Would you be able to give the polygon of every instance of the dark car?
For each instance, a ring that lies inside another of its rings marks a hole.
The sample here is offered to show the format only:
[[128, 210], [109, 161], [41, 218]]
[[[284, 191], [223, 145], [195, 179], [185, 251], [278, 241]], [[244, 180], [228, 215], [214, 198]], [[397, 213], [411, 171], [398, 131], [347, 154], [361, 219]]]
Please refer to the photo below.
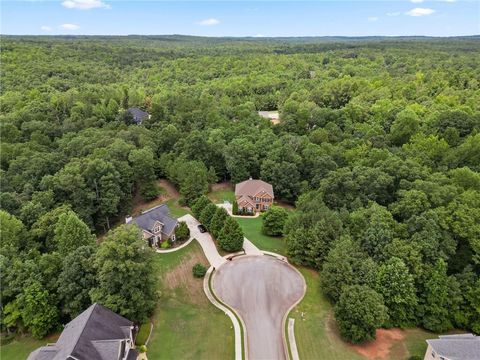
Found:
[[197, 226], [200, 232], [203, 233], [207, 232], [207, 230], [204, 225], [201, 224]]

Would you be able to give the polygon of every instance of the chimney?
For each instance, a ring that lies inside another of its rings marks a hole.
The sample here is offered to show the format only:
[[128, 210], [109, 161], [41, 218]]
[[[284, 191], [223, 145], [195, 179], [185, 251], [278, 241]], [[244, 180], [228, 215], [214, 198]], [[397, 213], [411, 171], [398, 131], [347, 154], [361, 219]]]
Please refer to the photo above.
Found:
[[132, 216], [128, 215], [127, 215], [125, 219], [125, 223], [127, 224], [131, 222], [133, 220]]

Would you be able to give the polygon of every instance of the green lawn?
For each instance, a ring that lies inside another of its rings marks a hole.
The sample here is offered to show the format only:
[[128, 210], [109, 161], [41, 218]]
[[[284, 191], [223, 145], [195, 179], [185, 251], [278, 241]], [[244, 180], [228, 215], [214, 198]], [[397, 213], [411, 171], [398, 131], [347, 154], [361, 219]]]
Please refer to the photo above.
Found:
[[234, 336], [233, 329], [230, 319], [208, 301], [203, 291], [203, 279], [195, 279], [192, 274], [192, 266], [198, 262], [207, 265], [208, 263], [198, 243], [194, 240], [189, 246], [176, 252], [167, 254], [157, 254], [155, 268], [160, 280], [160, 294], [157, 308], [153, 318], [154, 328], [148, 347], [147, 355], [151, 359], [234, 359]]
[[171, 215], [176, 218], [178, 218], [191, 212], [185, 207], [181, 207], [178, 203], [178, 199], [171, 199], [165, 202], [170, 210]]
[[222, 203], [226, 200], [233, 204], [235, 200], [235, 195], [233, 190], [229, 189], [221, 189], [219, 190], [215, 190], [209, 193], [208, 196], [215, 204]]
[[[304, 299], [290, 312], [289, 317], [295, 318], [295, 336], [299, 353], [299, 357], [304, 360], [310, 360], [323, 359], [336, 360], [365, 359], [359, 355], [338, 337], [333, 329], [330, 329], [332, 310], [331, 305], [321, 292], [318, 272], [305, 268], [298, 268], [306, 280], [307, 288]], [[302, 311], [304, 314], [303, 320], [301, 315]]]
[[249, 239], [252, 243], [262, 250], [274, 252], [282, 255], [286, 255], [286, 247], [284, 239], [282, 238], [273, 237], [264, 235], [261, 231], [262, 223], [262, 217], [260, 216], [255, 218], [235, 218], [241, 227], [244, 233], [245, 237]]
[[20, 337], [12, 341], [6, 345], [0, 347], [0, 359], [11, 360], [25, 360], [32, 351], [39, 347], [55, 342], [59, 335], [54, 335], [42, 340], [36, 340], [30, 337]]

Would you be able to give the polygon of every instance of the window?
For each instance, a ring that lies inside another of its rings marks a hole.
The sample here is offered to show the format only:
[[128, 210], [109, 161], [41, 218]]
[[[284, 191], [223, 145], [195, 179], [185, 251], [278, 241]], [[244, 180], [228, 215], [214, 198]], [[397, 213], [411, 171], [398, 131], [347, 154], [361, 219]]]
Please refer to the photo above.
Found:
[[155, 233], [159, 233], [161, 231], [161, 227], [162, 226], [158, 225], [154, 227], [153, 232]]

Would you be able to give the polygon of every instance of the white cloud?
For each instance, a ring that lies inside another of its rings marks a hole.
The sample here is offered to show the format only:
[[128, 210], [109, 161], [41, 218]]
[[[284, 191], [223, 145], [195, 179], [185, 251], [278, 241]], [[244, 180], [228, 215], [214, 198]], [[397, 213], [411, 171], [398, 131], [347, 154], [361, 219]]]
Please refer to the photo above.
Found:
[[388, 16], [392, 16], [390, 17], [394, 16], [398, 16], [401, 15], [401, 12], [390, 12], [385, 14]]
[[62, 2], [62, 5], [67, 8], [72, 9], [87, 10], [95, 8], [110, 8], [110, 5], [109, 5], [105, 3], [101, 0], [66, 0]]
[[378, 20], [380, 18], [376, 17], [372, 16], [373, 17], [368, 17], [367, 20], [373, 22]]
[[47, 32], [53, 31], [51, 30], [53, 29], [49, 26], [44, 25], [40, 27], [41, 30]]
[[415, 8], [405, 13], [406, 15], [416, 17], [430, 15], [434, 13], [435, 11], [434, 9], [428, 8]]
[[213, 26], [218, 24], [221, 22], [217, 19], [213, 18], [208, 18], [210, 19], [207, 19], [197, 22], [198, 25], [205, 26]]
[[66, 23], [61, 25], [60, 24], [60, 28], [64, 29], [65, 30], [72, 30], [70, 31], [76, 30], [80, 28], [80, 26], [75, 24]]
[[421, 3], [425, 1], [423, 0], [410, 0], [410, 2], [415, 3]]
[[253, 36], [256, 37], [264, 37], [266, 36], [260, 33], [257, 34]]

